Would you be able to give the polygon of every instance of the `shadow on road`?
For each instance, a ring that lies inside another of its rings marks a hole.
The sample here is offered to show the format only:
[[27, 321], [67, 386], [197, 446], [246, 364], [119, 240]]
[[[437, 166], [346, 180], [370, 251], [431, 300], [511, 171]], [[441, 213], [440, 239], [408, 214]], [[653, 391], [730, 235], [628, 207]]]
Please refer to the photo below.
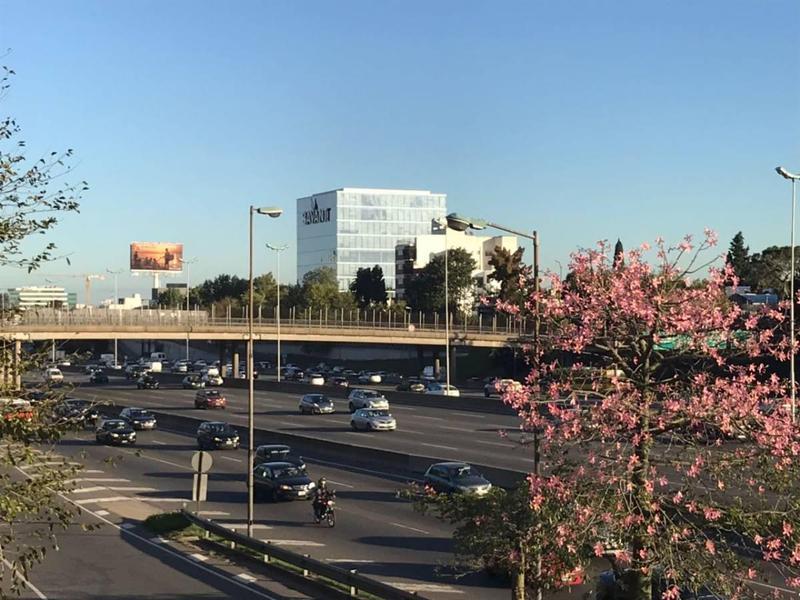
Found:
[[427, 536], [423, 537], [401, 536], [368, 536], [354, 539], [353, 542], [377, 546], [434, 552], [449, 553], [452, 551], [452, 542], [451, 538]]

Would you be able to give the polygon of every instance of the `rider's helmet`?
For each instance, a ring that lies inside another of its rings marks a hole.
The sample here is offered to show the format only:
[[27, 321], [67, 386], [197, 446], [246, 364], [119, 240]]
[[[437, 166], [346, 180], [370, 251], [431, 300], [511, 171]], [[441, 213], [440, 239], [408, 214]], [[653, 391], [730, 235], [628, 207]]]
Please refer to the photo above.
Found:
[[327, 490], [327, 483], [326, 478], [322, 477], [317, 481], [317, 486], [318, 490], [323, 491]]

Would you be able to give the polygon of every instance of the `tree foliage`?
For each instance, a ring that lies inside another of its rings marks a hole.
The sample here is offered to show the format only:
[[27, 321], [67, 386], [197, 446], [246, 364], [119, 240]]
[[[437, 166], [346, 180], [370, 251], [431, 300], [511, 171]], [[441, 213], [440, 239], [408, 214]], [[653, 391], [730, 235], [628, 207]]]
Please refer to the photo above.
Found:
[[[55, 534], [70, 525], [78, 510], [58, 496], [72, 489], [70, 482], [80, 467], [66, 462], [57, 466], [51, 461], [61, 462], [40, 448], [43, 443], [51, 444], [73, 425], [53, 417], [53, 405], [62, 394], [56, 394], [29, 410], [22, 402], [28, 392], [17, 388], [14, 372], [41, 372], [45, 356], [21, 354], [17, 362], [14, 357], [15, 344], [4, 338], [0, 346], [0, 521], [4, 524], [0, 537], [2, 554], [0, 598], [17, 597], [24, 588], [24, 580], [49, 549], [57, 547]], [[53, 154], [29, 164], [23, 153], [25, 142], [13, 140], [21, 132], [15, 121], [9, 117], [0, 121], [0, 265], [10, 265], [33, 270], [54, 257], [55, 247], [51, 241], [27, 254], [22, 248], [35, 236], [45, 235], [55, 227], [64, 214], [78, 211], [79, 194], [87, 188], [86, 184], [56, 186], [55, 181], [70, 171], [65, 161], [72, 156], [72, 150]], [[4, 67], [0, 79], [0, 99], [8, 88], [8, 80], [14, 72]], [[3, 320], [10, 317], [8, 309], [0, 317], [0, 334], [5, 329]]]
[[750, 261], [749, 248], [744, 245], [744, 236], [740, 230], [732, 239], [730, 243], [727, 255], [726, 260], [733, 268], [741, 283], [746, 284], [750, 284]]
[[[750, 279], [749, 283], [757, 290], [764, 290], [771, 289], [776, 291], [780, 297], [785, 299], [789, 297], [790, 291], [791, 267], [791, 246], [771, 246], [751, 256], [746, 271]], [[795, 279], [800, 281], [800, 271], [795, 264]], [[796, 249], [799, 257], [800, 254]]]
[[500, 286], [497, 296], [501, 301], [521, 304], [526, 287], [528, 271], [522, 263], [524, 248], [519, 246], [513, 253], [501, 246], [496, 246], [488, 264], [494, 269], [488, 276], [490, 280], [498, 282]]
[[357, 270], [355, 279], [350, 283], [350, 291], [361, 309], [378, 304], [386, 304], [387, 300], [386, 286], [382, 269], [378, 264], [371, 268], [365, 267]]
[[170, 308], [185, 308], [186, 304], [186, 299], [185, 294], [178, 289], [174, 288], [168, 288], [158, 294], [157, 301], [158, 305]]
[[[445, 252], [433, 257], [427, 265], [411, 277], [405, 288], [405, 296], [408, 303], [414, 310], [431, 311], [443, 311], [445, 302], [444, 286], [445, 276]], [[469, 252], [461, 248], [453, 248], [448, 251], [448, 290], [450, 305], [450, 312], [470, 310], [474, 301], [474, 283], [472, 274], [476, 267], [475, 261]]]
[[[520, 413], [523, 428], [542, 430], [543, 475], [531, 477], [531, 505], [536, 513], [556, 486], [572, 516], [548, 522], [548, 534], [571, 554], [565, 563], [605, 556], [629, 598], [649, 598], [650, 579], [657, 575], [686, 589], [706, 588], [727, 597], [759, 596], [764, 589], [747, 584], [761, 579], [764, 561], [792, 587], [800, 587], [800, 480], [798, 468], [800, 436], [790, 410], [786, 383], [767, 367], [771, 362], [788, 360], [789, 353], [784, 310], [745, 315], [725, 298], [724, 284], [737, 280], [731, 267], [710, 270], [704, 286], [686, 286], [686, 280], [702, 270], [703, 256], [717, 241], [709, 231], [697, 248], [689, 236], [672, 249], [659, 240], [654, 267], [647, 257], [648, 244], [625, 254], [624, 265], [615, 268], [607, 245], [573, 255], [570, 285], [553, 276], [548, 289], [529, 299], [540, 307], [544, 334], [530, 356], [532, 370], [522, 390], [508, 389], [504, 399]], [[588, 388], [595, 399], [580, 400]], [[545, 565], [551, 551], [542, 546]], [[676, 597], [678, 588], [669, 588], [668, 597]], [[614, 550], [606, 543], [608, 539], [616, 540]]]

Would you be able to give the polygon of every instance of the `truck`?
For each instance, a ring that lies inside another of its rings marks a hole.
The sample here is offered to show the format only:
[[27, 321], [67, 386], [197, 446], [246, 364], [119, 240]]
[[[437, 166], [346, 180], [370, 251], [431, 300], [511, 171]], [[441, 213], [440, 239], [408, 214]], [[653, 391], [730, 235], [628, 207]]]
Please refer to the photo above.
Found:
[[100, 355], [99, 362], [108, 366], [112, 366], [115, 361], [115, 355], [112, 353], [102, 353]]

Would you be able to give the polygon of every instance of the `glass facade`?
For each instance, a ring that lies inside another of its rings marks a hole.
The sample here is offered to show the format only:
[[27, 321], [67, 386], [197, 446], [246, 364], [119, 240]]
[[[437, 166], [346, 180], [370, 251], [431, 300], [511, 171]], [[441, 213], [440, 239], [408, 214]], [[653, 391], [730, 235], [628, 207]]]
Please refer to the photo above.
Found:
[[[388, 289], [396, 290], [395, 267], [395, 246], [411, 243], [417, 235], [430, 234], [434, 229], [433, 221], [446, 216], [446, 195], [416, 190], [388, 190], [346, 188], [298, 200], [298, 279], [302, 280], [305, 273], [324, 264], [335, 268], [340, 289], [347, 289], [359, 268], [381, 266]], [[318, 223], [320, 213], [325, 217], [327, 208], [331, 208], [331, 223]]]

